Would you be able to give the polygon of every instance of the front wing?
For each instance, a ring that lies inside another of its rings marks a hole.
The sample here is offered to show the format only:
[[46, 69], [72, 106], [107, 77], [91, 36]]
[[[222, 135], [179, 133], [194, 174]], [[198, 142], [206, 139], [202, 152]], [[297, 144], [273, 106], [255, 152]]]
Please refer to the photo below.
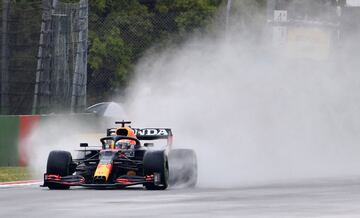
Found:
[[154, 174], [143, 176], [130, 176], [124, 175], [117, 178], [114, 182], [110, 183], [86, 183], [85, 178], [79, 175], [62, 176], [58, 175], [48, 174], [44, 174], [44, 183], [41, 187], [47, 187], [49, 183], [53, 183], [71, 186], [80, 186], [92, 188], [121, 188], [129, 186], [138, 185], [151, 184], [160, 185], [160, 174], [154, 172]]

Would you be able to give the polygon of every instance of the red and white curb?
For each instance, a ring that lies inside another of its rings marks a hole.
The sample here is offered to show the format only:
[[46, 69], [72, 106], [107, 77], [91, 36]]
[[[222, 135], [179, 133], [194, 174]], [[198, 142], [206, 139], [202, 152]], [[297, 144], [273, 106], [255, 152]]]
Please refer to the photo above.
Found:
[[0, 189], [3, 188], [19, 187], [26, 186], [36, 185], [40, 185], [43, 183], [39, 180], [28, 180], [24, 181], [18, 181], [4, 182], [0, 182]]

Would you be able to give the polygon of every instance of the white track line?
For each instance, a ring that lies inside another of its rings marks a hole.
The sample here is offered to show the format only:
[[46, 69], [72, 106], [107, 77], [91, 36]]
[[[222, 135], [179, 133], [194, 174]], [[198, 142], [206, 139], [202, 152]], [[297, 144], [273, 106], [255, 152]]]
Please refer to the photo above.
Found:
[[36, 185], [40, 185], [42, 182], [39, 180], [29, 180], [25, 181], [20, 181], [4, 182], [0, 182], [0, 189], [3, 188], [21, 187], [26, 186]]

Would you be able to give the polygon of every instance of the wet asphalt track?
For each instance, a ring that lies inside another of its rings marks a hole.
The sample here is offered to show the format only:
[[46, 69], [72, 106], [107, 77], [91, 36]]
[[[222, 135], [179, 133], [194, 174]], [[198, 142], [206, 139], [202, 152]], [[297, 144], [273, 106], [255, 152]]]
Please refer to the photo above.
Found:
[[172, 189], [164, 191], [148, 191], [137, 188], [122, 190], [92, 190], [79, 188], [63, 191], [51, 191], [37, 186], [10, 188], [0, 188], [0, 217], [120, 217], [229, 217], [262, 217], [266, 218], [303, 217], [330, 217], [337, 218], [360, 217], [360, 177], [346, 180], [333, 180], [285, 185], [275, 185], [226, 189], [199, 188], [193, 189]]

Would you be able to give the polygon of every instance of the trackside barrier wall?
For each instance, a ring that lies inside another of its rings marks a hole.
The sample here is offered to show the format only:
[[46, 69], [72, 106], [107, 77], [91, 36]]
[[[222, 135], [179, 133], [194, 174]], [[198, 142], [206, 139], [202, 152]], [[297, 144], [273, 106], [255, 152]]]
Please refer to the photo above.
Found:
[[0, 116], [0, 166], [14, 166], [18, 165], [18, 145], [17, 147], [19, 140], [19, 116]]
[[[107, 127], [111, 123], [110, 120], [105, 119], [94, 114], [72, 114], [68, 115], [64, 114], [65, 115], [28, 115], [0, 116], [0, 166], [25, 166], [27, 163], [27, 158], [25, 144], [26, 139], [37, 126], [50, 121], [55, 123], [59, 120], [66, 120], [71, 126], [71, 122], [75, 122], [84, 124], [81, 130], [82, 133], [87, 134], [105, 132]], [[35, 144], [30, 146], [36, 146]]]

